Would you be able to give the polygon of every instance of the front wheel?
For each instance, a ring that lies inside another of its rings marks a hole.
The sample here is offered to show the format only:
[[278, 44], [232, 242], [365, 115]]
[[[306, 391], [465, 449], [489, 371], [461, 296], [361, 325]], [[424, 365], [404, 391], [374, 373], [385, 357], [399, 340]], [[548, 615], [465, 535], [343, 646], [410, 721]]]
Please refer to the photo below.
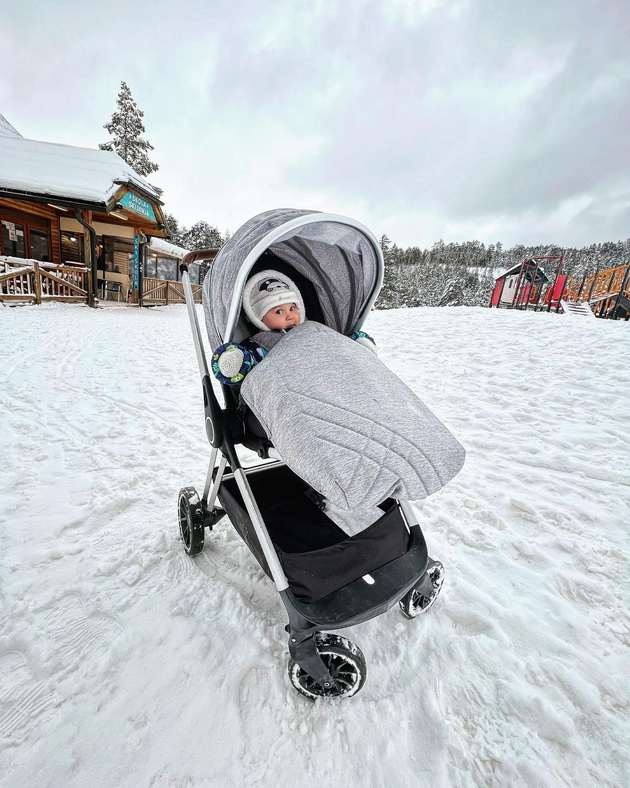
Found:
[[428, 610], [434, 603], [441, 590], [444, 579], [444, 567], [441, 562], [430, 559], [429, 565], [427, 568], [427, 572], [431, 585], [432, 589], [429, 593], [412, 588], [400, 601], [399, 605], [403, 614], [408, 618], [414, 618]]
[[178, 501], [178, 511], [180, 535], [183, 542], [186, 553], [191, 556], [196, 555], [202, 551], [204, 546], [204, 511], [198, 494], [194, 487], [187, 487], [180, 490]]
[[367, 676], [367, 668], [365, 658], [358, 646], [347, 639], [336, 635], [321, 633], [315, 635], [318, 653], [333, 679], [332, 687], [323, 687], [291, 658], [289, 659], [288, 672], [291, 684], [299, 693], [312, 700], [322, 697], [348, 698], [356, 694], [362, 688]]

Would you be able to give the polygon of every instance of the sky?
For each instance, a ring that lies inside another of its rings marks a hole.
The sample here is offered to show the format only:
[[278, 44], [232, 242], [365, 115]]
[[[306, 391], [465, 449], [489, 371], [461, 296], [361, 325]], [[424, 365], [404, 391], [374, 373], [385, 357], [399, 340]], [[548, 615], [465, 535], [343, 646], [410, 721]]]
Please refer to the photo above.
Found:
[[119, 6], [63, 0], [52, 3], [0, 0], [0, 112], [27, 138], [90, 147], [109, 139], [103, 125], [111, 118], [122, 79], [127, 82], [141, 111], [159, 170], [148, 179], [162, 188], [166, 210], [187, 226], [202, 219], [232, 233], [254, 214], [274, 207], [307, 208], [348, 215], [401, 246], [429, 247], [437, 241], [479, 240], [485, 243], [582, 245], [630, 238], [630, 3], [624, 0], [180, 0], [176, 3], [140, 0]]

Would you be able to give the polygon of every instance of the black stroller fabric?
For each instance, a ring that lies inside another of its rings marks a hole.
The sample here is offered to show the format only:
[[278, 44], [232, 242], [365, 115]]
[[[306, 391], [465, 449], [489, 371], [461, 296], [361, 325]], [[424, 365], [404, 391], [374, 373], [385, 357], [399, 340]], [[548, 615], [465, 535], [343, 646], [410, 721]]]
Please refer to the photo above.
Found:
[[[381, 567], [404, 554], [409, 548], [410, 535], [402, 523], [397, 507], [393, 506], [390, 510], [369, 527], [352, 537], [346, 537], [341, 542], [309, 552], [286, 552], [278, 547], [278, 555], [290, 585], [297, 598], [307, 602], [314, 602]], [[293, 529], [300, 526], [293, 519]]]
[[[382, 504], [384, 513], [377, 521], [351, 538], [329, 518], [307, 495], [308, 486], [285, 466], [277, 468], [270, 465], [270, 469], [250, 477], [250, 483], [271, 539], [275, 547], [291, 589], [298, 599], [308, 603], [317, 601], [406, 553], [409, 548], [409, 533], [394, 500]], [[266, 573], [270, 574], [265, 558], [234, 480], [223, 483], [220, 493], [220, 501], [235, 527]]]

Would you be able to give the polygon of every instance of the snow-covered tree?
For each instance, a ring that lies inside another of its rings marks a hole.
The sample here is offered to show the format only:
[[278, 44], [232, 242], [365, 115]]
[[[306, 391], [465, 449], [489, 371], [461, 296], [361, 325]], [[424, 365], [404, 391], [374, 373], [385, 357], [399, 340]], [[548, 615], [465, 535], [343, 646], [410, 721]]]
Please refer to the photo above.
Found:
[[175, 216], [169, 213], [165, 213], [166, 222], [169, 232], [169, 236], [171, 243], [179, 246], [184, 247], [183, 239], [186, 229], [180, 226], [179, 222]]
[[137, 106], [127, 84], [122, 80], [120, 91], [117, 98], [117, 110], [113, 113], [111, 121], [103, 126], [113, 138], [109, 141], [99, 145], [99, 149], [114, 151], [141, 176], [146, 176], [158, 170], [158, 166], [148, 158], [147, 152], [153, 150], [153, 146], [140, 136], [145, 132], [145, 127], [142, 121], [144, 114]]
[[182, 241], [182, 245], [189, 250], [194, 250], [212, 248], [219, 248], [223, 245], [224, 240], [220, 232], [217, 228], [210, 225], [205, 221], [201, 220], [193, 225], [188, 230], [184, 230], [181, 234]]

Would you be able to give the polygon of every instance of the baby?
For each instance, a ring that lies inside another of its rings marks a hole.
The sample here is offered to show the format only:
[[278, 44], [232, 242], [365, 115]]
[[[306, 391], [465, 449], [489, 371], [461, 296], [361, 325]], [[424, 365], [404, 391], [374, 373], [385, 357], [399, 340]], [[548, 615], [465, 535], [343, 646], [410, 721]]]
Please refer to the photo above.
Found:
[[[306, 320], [304, 305], [300, 292], [291, 279], [285, 275], [273, 270], [265, 270], [251, 277], [245, 285], [242, 301], [244, 311], [251, 324], [262, 331], [285, 333]], [[251, 368], [264, 359], [268, 351], [251, 337], [238, 344], [233, 342], [223, 344], [214, 351], [212, 358], [212, 372], [220, 382], [229, 385], [236, 385], [240, 383]], [[363, 331], [354, 331], [350, 337], [376, 351], [374, 340]]]

